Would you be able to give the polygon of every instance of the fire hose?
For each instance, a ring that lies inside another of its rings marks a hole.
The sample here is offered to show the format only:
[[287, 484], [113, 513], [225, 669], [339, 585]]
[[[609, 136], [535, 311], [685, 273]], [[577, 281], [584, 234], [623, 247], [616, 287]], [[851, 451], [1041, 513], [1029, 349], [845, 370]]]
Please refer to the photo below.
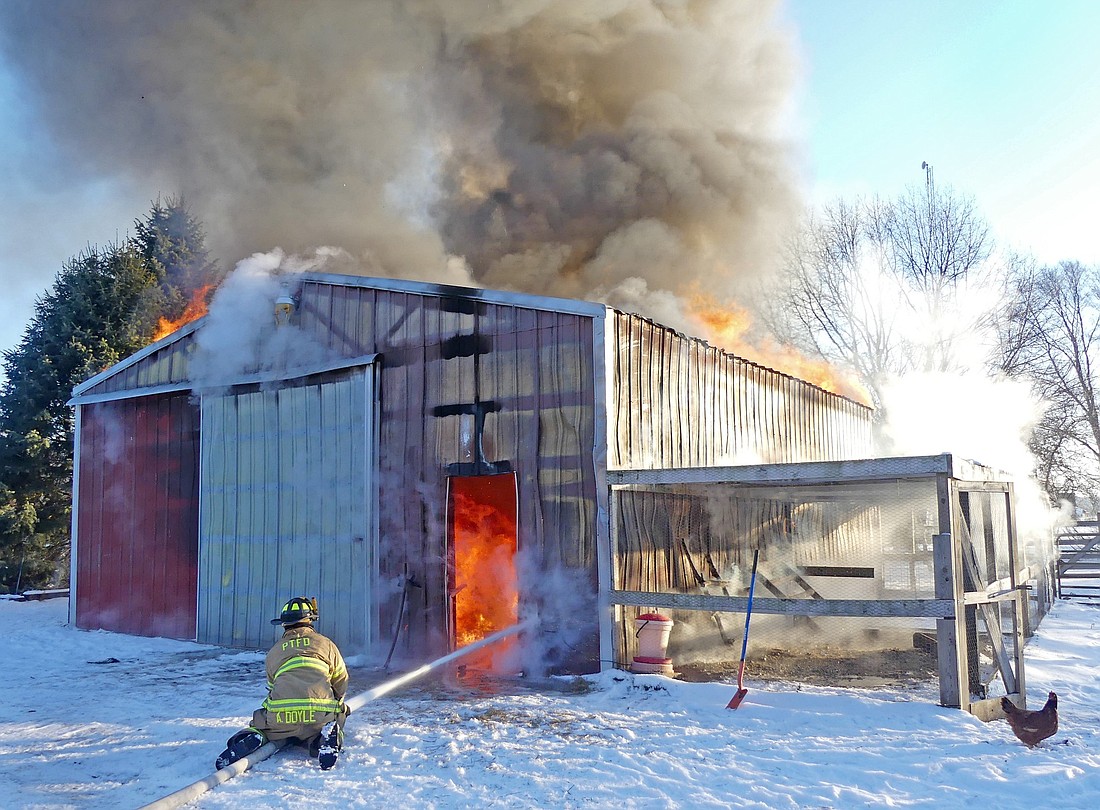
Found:
[[[529, 619], [494, 633], [407, 673], [382, 683], [356, 695], [345, 702], [352, 712], [370, 702], [410, 682], [476, 651], [534, 627], [535, 619]], [[226, 767], [173, 793], [144, 806], [141, 810], [169, 810], [182, 807], [213, 788], [246, 771], [253, 765], [266, 759], [281, 749], [286, 741], [267, 743], [251, 754], [240, 759]]]

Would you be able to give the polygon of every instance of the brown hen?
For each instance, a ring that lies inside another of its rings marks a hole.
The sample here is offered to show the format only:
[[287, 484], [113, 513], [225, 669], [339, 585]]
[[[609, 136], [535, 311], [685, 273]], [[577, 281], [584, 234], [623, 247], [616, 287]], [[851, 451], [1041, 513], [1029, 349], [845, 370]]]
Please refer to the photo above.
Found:
[[1058, 729], [1057, 695], [1053, 692], [1049, 692], [1048, 699], [1042, 709], [1033, 711], [1018, 708], [1008, 697], [1002, 697], [1001, 704], [1006, 714], [1006, 719], [1017, 738], [1030, 747], [1033, 747], [1043, 740], [1054, 735]]

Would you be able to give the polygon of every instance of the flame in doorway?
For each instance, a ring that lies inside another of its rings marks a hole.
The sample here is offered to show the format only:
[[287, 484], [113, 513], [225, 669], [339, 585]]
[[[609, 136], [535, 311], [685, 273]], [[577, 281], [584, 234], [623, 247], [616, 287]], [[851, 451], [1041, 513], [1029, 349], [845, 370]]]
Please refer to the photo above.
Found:
[[[518, 622], [518, 590], [515, 560], [517, 541], [515, 506], [515, 478], [511, 475], [451, 479], [451, 526], [454, 555], [454, 622], [456, 647], [462, 647]], [[494, 650], [497, 655], [511, 644], [509, 639]]]
[[208, 308], [207, 298], [210, 292], [214, 288], [214, 284], [205, 284], [194, 291], [191, 299], [180, 316], [176, 319], [172, 320], [162, 317], [159, 320], [157, 328], [154, 333], [153, 342], [162, 339], [185, 325], [207, 314]]

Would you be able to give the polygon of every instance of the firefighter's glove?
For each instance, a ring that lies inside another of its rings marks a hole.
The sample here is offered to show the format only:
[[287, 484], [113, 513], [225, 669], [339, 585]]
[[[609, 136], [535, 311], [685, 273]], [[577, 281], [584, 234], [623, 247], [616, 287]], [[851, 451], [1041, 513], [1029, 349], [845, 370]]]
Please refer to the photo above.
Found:
[[351, 707], [346, 703], [341, 703], [341, 711], [346, 715], [351, 715], [352, 711]]

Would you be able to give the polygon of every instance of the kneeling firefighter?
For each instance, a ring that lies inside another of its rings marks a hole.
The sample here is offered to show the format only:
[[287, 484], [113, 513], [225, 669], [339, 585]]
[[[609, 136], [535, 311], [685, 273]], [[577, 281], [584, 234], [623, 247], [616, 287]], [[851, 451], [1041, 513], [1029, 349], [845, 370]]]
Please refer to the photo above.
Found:
[[296, 597], [285, 603], [279, 617], [270, 622], [284, 626], [284, 636], [268, 651], [265, 663], [268, 693], [261, 707], [254, 712], [250, 727], [237, 733], [227, 741], [227, 749], [215, 760], [218, 770], [253, 752], [267, 742], [289, 741], [308, 746], [311, 757], [316, 756], [323, 771], [334, 767], [342, 745], [344, 723], [350, 710], [343, 701], [348, 685], [348, 676], [344, 660], [336, 644], [312, 628], [318, 617], [316, 598]]

